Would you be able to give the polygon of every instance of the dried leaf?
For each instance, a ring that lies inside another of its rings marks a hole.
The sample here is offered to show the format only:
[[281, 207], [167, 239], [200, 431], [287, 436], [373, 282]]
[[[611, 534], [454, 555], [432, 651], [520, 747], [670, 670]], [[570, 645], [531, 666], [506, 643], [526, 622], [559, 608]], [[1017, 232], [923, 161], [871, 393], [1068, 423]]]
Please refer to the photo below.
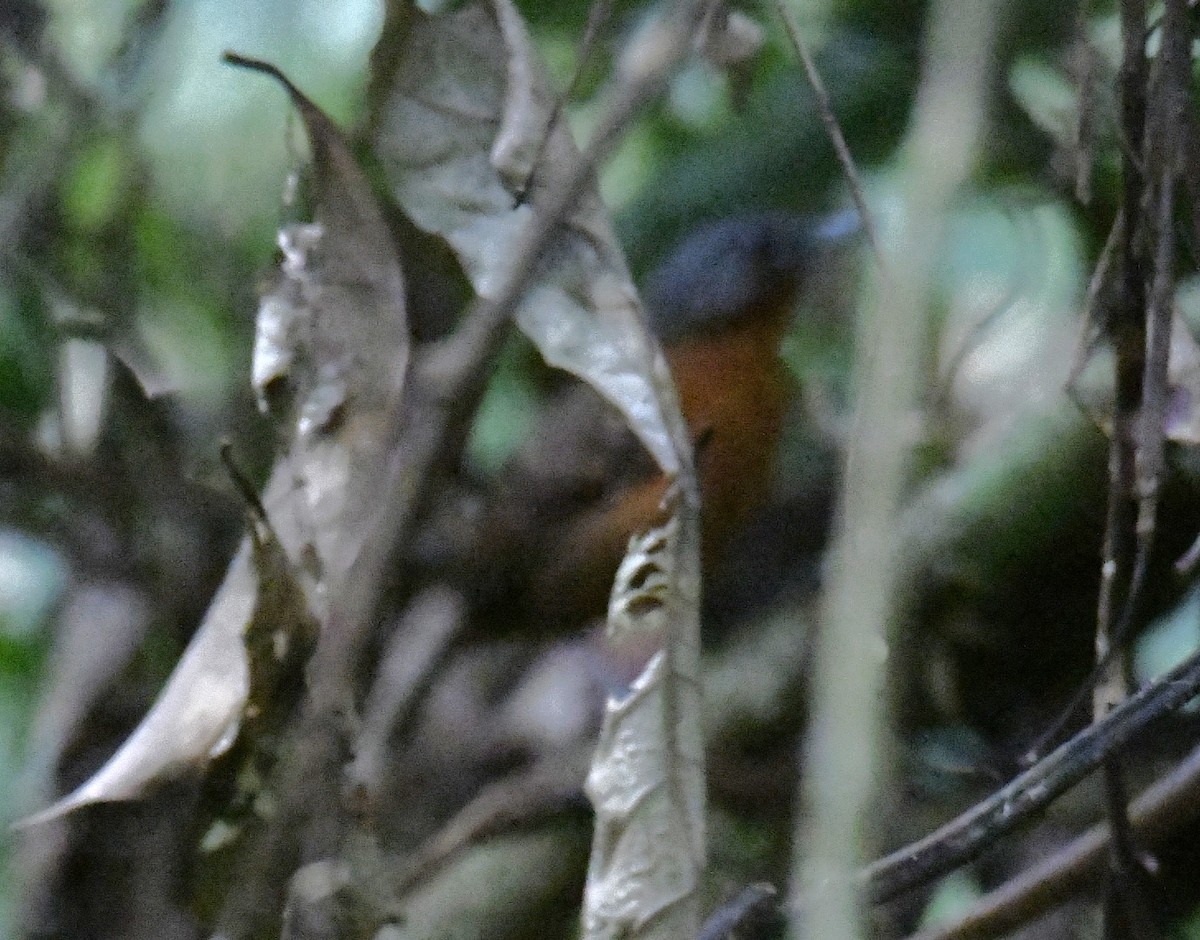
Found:
[[305, 123], [313, 151], [316, 191], [314, 223], [284, 226], [278, 238], [283, 257], [278, 283], [260, 303], [253, 364], [253, 382], [263, 407], [290, 425], [291, 448], [272, 480], [264, 500], [271, 518], [291, 556], [311, 558], [318, 614], [339, 589], [341, 581], [369, 537], [386, 475], [409, 350], [404, 308], [404, 281], [390, 233], [364, 175], [334, 124], [272, 66], [227, 54], [226, 60], [266, 72], [284, 84]]
[[254, 571], [255, 555], [273, 565], [274, 555], [258, 553], [248, 543], [240, 549], [200, 631], [189, 646], [160, 697], [141, 724], [97, 773], [64, 799], [23, 822], [26, 826], [40, 823], [92, 803], [135, 799], [160, 779], [168, 779], [204, 763], [228, 749], [236, 735], [249, 689], [249, 670], [242, 641], [243, 627], [265, 618], [272, 625], [269, 629], [289, 630], [292, 624], [276, 622], [271, 597], [279, 589], [258, 590], [260, 574], [269, 586], [291, 580], [287, 570]]
[[[548, 191], [552, 190], [579, 155], [562, 121], [550, 132], [537, 167], [531, 166], [553, 109], [553, 97], [520, 16], [508, 0], [475, 2], [443, 17], [414, 13], [384, 106], [375, 147], [398, 202], [419, 226], [448, 240], [478, 295], [490, 299], [505, 280], [514, 262], [513, 252]], [[519, 327], [537, 344], [547, 362], [581, 377], [623, 412], [643, 443], [666, 473], [679, 471], [678, 451], [660, 399], [666, 368], [643, 329], [639, 301], [607, 214], [594, 187], [583, 193], [515, 313]], [[531, 178], [526, 199], [518, 205], [514, 194]]]
[[616, 938], [672, 938], [695, 935], [699, 919], [696, 890], [704, 864], [704, 787], [698, 640], [699, 554], [695, 528], [686, 524], [687, 515], [677, 512], [665, 525], [633, 540], [614, 589], [609, 616], [609, 632], [665, 631], [670, 640], [655, 654], [626, 697], [608, 701], [603, 728], [586, 787], [596, 811], [595, 832], [584, 901], [584, 935], [589, 940]]
[[678, 539], [679, 523], [677, 517], [673, 516], [664, 525], [632, 538], [615, 577], [606, 626], [608, 636], [618, 643], [634, 634], [645, 633], [659, 637], [666, 636], [672, 611], [672, 596], [677, 584], [676, 556], [670, 549], [674, 540]]
[[[275, 535], [259, 523], [238, 553], [205, 621], [206, 630], [197, 634], [150, 713], [104, 767], [71, 795], [23, 823], [32, 824], [51, 819], [88, 804], [137, 798], [158, 780], [168, 778], [225, 753], [236, 740], [242, 723], [261, 726], [279, 714], [277, 697], [280, 686], [297, 677], [317, 634], [303, 593], [293, 577], [293, 569]], [[245, 626], [235, 632], [224, 628], [236, 624]]]
[[[276, 286], [261, 300], [254, 363], [255, 388], [283, 423], [290, 448], [275, 466], [262, 501], [292, 573], [300, 571], [307, 604], [320, 620], [370, 532], [373, 513], [385, 481], [408, 354], [402, 274], [386, 227], [367, 180], [335, 126], [274, 67], [228, 55], [230, 61], [267, 72], [284, 83], [304, 121], [312, 149], [315, 180], [315, 220], [312, 224], [286, 226], [279, 235], [285, 258]], [[78, 790], [31, 821], [48, 818], [92, 802], [134, 799], [156, 782], [204, 765], [230, 748], [245, 714], [252, 686], [259, 687], [258, 667], [253, 683], [246, 650], [257, 609], [280, 607], [278, 599], [267, 601], [291, 575], [273, 561], [265, 574], [257, 568], [250, 539], [240, 548], [201, 625], [151, 711], [107, 764]], [[268, 619], [267, 631], [300, 627]]]

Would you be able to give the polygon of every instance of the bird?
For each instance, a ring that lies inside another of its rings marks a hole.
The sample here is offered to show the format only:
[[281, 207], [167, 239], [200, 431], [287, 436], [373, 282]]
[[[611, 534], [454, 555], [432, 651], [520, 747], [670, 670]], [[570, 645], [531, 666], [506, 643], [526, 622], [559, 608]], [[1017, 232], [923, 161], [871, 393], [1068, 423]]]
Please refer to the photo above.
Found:
[[[815, 218], [786, 210], [743, 213], [707, 223], [684, 238], [645, 281], [642, 292], [649, 327], [662, 346], [696, 450], [701, 495], [702, 565], [711, 573], [734, 536], [769, 496], [778, 444], [798, 385], [779, 355], [798, 294], [824, 253], [857, 233], [860, 219], [852, 210]], [[554, 635], [583, 628], [605, 614], [613, 578], [631, 536], [661, 520], [668, 481], [634, 437], [621, 415], [589, 387], [575, 382], [553, 397], [528, 437], [500, 473], [479, 525], [470, 587], [487, 621], [519, 625], [520, 631]]]

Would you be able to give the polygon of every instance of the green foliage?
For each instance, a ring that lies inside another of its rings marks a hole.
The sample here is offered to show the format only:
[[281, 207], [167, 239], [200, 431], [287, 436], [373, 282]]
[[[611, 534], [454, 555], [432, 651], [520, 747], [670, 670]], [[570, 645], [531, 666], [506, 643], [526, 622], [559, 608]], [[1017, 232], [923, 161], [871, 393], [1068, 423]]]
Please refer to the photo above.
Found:
[[114, 221], [123, 206], [129, 174], [128, 159], [120, 140], [112, 138], [99, 138], [81, 147], [64, 173], [61, 184], [60, 201], [66, 224], [82, 235], [99, 235], [102, 228]]
[[0, 280], [0, 405], [7, 414], [27, 428], [31, 427], [48, 404], [53, 387], [53, 345], [39, 298], [32, 291], [18, 291]]

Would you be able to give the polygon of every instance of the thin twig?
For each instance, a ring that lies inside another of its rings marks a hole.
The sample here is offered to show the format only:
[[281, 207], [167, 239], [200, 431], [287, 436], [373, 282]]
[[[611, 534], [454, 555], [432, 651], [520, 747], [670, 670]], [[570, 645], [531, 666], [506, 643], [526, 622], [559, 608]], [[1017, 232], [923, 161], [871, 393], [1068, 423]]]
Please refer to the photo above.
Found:
[[1163, 21], [1163, 42], [1152, 123], [1146, 145], [1154, 206], [1153, 233], [1155, 240], [1152, 283], [1146, 309], [1146, 347], [1135, 448], [1134, 487], [1137, 503], [1135, 556], [1126, 601], [1114, 634], [1122, 639], [1135, 615], [1135, 606], [1141, 595], [1153, 546], [1160, 489], [1165, 466], [1165, 426], [1169, 402], [1168, 366], [1170, 353], [1175, 286], [1173, 268], [1176, 244], [1172, 215], [1178, 174], [1181, 169], [1186, 122], [1176, 102], [1187, 97], [1188, 65], [1185, 6], [1176, 9], [1171, 1]]
[[245, 506], [258, 524], [267, 524], [267, 514], [260, 497], [256, 489], [242, 468], [238, 465], [233, 453], [233, 446], [231, 440], [225, 436], [220, 442], [219, 453], [222, 464]]
[[706, 921], [697, 940], [747, 940], [760, 934], [766, 937], [767, 931], [763, 922], [778, 918], [778, 892], [770, 883], [759, 883], [747, 886], [736, 896], [719, 907]]
[[1200, 653], [1153, 681], [1110, 712], [1106, 717], [1085, 729], [1033, 767], [990, 796], [928, 836], [882, 858], [860, 872], [857, 879], [873, 900], [880, 903], [947, 873], [977, 857], [1003, 835], [1014, 831], [1097, 768], [1108, 756], [1121, 750], [1135, 735], [1200, 694]]
[[1075, 169], [1075, 197], [1080, 204], [1085, 206], [1090, 204], [1092, 195], [1092, 182], [1096, 126], [1095, 77], [1097, 56], [1088, 37], [1088, 0], [1080, 0], [1077, 8], [1075, 30], [1076, 34], [1075, 45], [1077, 60], [1076, 88], [1078, 101], [1073, 152]]
[[1113, 280], [1113, 260], [1118, 247], [1122, 243], [1125, 220], [1124, 209], [1119, 208], [1101, 250], [1086, 291], [1082, 315], [1082, 323], [1079, 340], [1065, 386], [1069, 394], [1076, 398], [1075, 387], [1106, 329], [1111, 313], [1109, 297]]
[[1110, 832], [1108, 858], [1109, 881], [1104, 912], [1106, 922], [1106, 935], [1126, 937], [1130, 940], [1157, 940], [1161, 933], [1154, 924], [1154, 914], [1146, 897], [1145, 886], [1147, 873], [1140, 859], [1133, 827], [1129, 817], [1128, 796], [1123, 769], [1117, 755], [1112, 755], [1103, 764], [1104, 806]]
[[591, 746], [544, 759], [532, 766], [487, 786], [405, 861], [405, 869], [393, 878], [393, 889], [399, 898], [446, 866], [450, 860], [472, 846], [516, 829], [530, 827], [543, 820], [575, 809], [582, 810], [587, 806], [583, 784], [591, 754]]
[[558, 125], [567, 102], [574, 96], [584, 70], [590, 59], [601, 31], [611, 17], [613, 0], [595, 0], [590, 8], [583, 37], [581, 38], [574, 71], [567, 87], [556, 99], [531, 162], [528, 175], [514, 194], [514, 205], [519, 206], [524, 203], [544, 154], [548, 141]]
[[849, 187], [851, 195], [862, 221], [863, 231], [880, 267], [884, 267], [884, 257], [872, 214], [869, 210], [855, 163], [832, 107], [831, 99], [813, 59], [802, 36], [790, 6], [783, 0], [778, 0], [776, 6], [791, 41], [802, 63], [809, 83], [813, 91], [819, 114], [824, 124]]
[[[1153, 549], [1160, 492], [1165, 465], [1165, 425], [1169, 394], [1167, 377], [1173, 312], [1175, 240], [1172, 215], [1176, 180], [1183, 154], [1184, 110], [1178, 103], [1187, 101], [1190, 69], [1186, 0], [1167, 0], [1162, 23], [1161, 53], [1144, 145], [1145, 167], [1137, 182], [1149, 194], [1151, 216], [1144, 228], [1154, 236], [1153, 278], [1148, 298], [1142, 287], [1145, 311], [1126, 306], [1121, 317], [1139, 326], [1144, 344], [1138, 402], [1123, 398], [1119, 383], [1117, 410], [1126, 419], [1135, 407], [1137, 424], [1121, 429], [1134, 432], [1132, 441], [1115, 432], [1110, 523], [1125, 530], [1110, 532], [1113, 554], [1106, 557], [1105, 577], [1111, 571], [1107, 558], [1124, 567], [1132, 537], [1132, 558], [1124, 586], [1124, 597], [1115, 626], [1110, 619], [1114, 608], [1102, 604], [1097, 636], [1098, 659], [1103, 659], [1124, 648], [1135, 623]], [[1135, 937], [1154, 935], [1140, 887], [1143, 880], [1127, 812], [1123, 777], [1116, 759], [1106, 762], [1104, 773], [1107, 813], [1112, 831], [1110, 854], [1113, 877], [1112, 903], [1107, 916], [1118, 916]], [[1123, 8], [1123, 28], [1130, 32], [1125, 53], [1144, 63], [1144, 51], [1133, 47], [1134, 40], [1144, 42], [1144, 10], [1132, 2]], [[1108, 690], [1096, 690], [1097, 715], [1110, 707], [1125, 690], [1124, 672], [1115, 665], [1109, 670]], [[1125, 261], [1136, 263], [1139, 278], [1145, 246], [1128, 241]], [[1118, 374], [1133, 365], [1134, 349], [1118, 346]], [[1130, 494], [1136, 499], [1136, 518], [1130, 519]], [[1128, 448], [1133, 447], [1133, 468], [1128, 467]]]
[[[1109, 662], [1093, 692], [1093, 720], [1099, 721], [1128, 695], [1127, 660], [1115, 635], [1126, 612], [1133, 612], [1140, 591], [1144, 540], [1137, 531], [1134, 492], [1137, 470], [1139, 419], [1143, 402], [1147, 357], [1147, 319], [1144, 268], [1140, 241], [1142, 200], [1146, 178], [1127, 157], [1123, 167], [1123, 204], [1128, 220], [1122, 236], [1120, 300], [1109, 326], [1115, 352], [1115, 399], [1109, 455], [1109, 486], [1095, 636], [1096, 663]], [[1121, 69], [1122, 130], [1134, 153], [1144, 153], [1147, 71], [1145, 51], [1146, 21], [1144, 0], [1124, 0], [1121, 7], [1123, 58]], [[1119, 761], [1115, 754], [1102, 762], [1106, 813], [1114, 837], [1110, 844], [1110, 889], [1127, 902], [1118, 906], [1129, 912], [1138, 906], [1132, 898], [1137, 889], [1129, 876], [1129, 860], [1135, 857]], [[1106, 918], [1110, 930], [1115, 929], [1114, 917], [1118, 907], [1109, 908]]]
[[917, 440], [923, 355], [928, 346], [930, 295], [948, 207], [972, 170], [981, 141], [988, 85], [980, 62], [989, 60], [999, 21], [999, 4], [984, 0], [962, 3], [940, 0], [929, 7], [924, 69], [905, 149], [901, 182], [903, 223], [896, 240], [894, 262], [882, 266], [858, 335], [855, 415], [847, 449], [838, 528], [829, 554], [833, 560], [822, 603], [822, 624], [811, 696], [812, 718], [805, 742], [805, 772], [797, 821], [791, 929], [797, 937], [860, 937], [866, 932], [863, 899], [855, 883], [872, 812], [887, 768], [882, 743], [887, 723], [885, 659], [876, 654], [893, 640], [888, 634], [901, 613], [902, 593], [897, 590], [906, 562], [900, 549], [897, 520], [908, 482], [911, 452]]
[[[1138, 501], [1137, 546], [1132, 594], [1139, 594], [1153, 545], [1158, 504], [1165, 464], [1165, 430], [1169, 401], [1168, 367], [1170, 353], [1175, 290], [1174, 265], [1176, 244], [1173, 215], [1177, 182], [1184, 158], [1185, 111], [1189, 95], [1190, 69], [1186, 0], [1168, 0], [1162, 28], [1162, 45], [1152, 138], [1147, 145], [1154, 153], [1156, 199], [1154, 225], [1156, 241], [1153, 278], [1147, 314], [1147, 347], [1136, 461], [1136, 490]], [[1131, 609], [1122, 619], [1132, 619]]]
[[[1109, 833], [1106, 823], [1098, 823], [1043, 861], [980, 898], [968, 912], [953, 922], [918, 934], [909, 940], [987, 940], [1005, 935], [1030, 922], [1095, 884], [1104, 871], [1107, 859]], [[1131, 805], [1129, 816], [1136, 836], [1142, 843], [1153, 843], [1169, 836], [1195, 820], [1200, 813], [1200, 748], [1197, 748], [1145, 790]]]
[[1175, 571], [1182, 577], [1190, 577], [1197, 565], [1200, 564], [1200, 535], [1193, 542], [1191, 546], [1178, 558], [1174, 564]]
[[[1100, 593], [1097, 608], [1096, 661], [1104, 661], [1113, 647], [1112, 633], [1118, 612], [1124, 608], [1131, 584], [1135, 521], [1132, 501], [1135, 470], [1135, 440], [1145, 367], [1146, 345], [1145, 281], [1139, 242], [1142, 225], [1142, 172], [1127, 152], [1123, 168], [1123, 208], [1127, 222], [1122, 229], [1118, 302], [1108, 326], [1115, 353], [1115, 398], [1109, 458], [1109, 487]], [[1125, 0], [1121, 7], [1124, 54], [1121, 69], [1121, 92], [1122, 130], [1133, 154], [1141, 154], [1145, 123], [1145, 0]], [[1098, 686], [1094, 706], [1098, 716], [1106, 706]]]
[[[1065, 386], [1068, 395], [1082, 413], [1100, 425], [1100, 419], [1094, 416], [1078, 392], [1078, 382], [1106, 330], [1112, 314], [1112, 303], [1109, 298], [1114, 284], [1113, 259], [1124, 236], [1125, 212], [1120, 207], [1100, 253], [1086, 292], [1079, 340]], [[1040, 759], [1045, 748], [1055, 741], [1078, 712], [1104, 674], [1110, 669], [1115, 658], [1123, 648], [1129, 632], [1129, 618], [1123, 617], [1122, 622], [1114, 632], [1108, 652], [1095, 662], [1089, 675], [1080, 685], [1070, 701], [1030, 748], [1022, 762], [1028, 767]]]

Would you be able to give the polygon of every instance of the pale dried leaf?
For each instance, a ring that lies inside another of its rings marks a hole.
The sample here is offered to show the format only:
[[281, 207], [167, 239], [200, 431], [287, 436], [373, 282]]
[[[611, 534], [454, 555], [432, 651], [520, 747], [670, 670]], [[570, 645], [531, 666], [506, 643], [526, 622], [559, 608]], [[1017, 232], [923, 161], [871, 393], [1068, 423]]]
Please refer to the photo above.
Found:
[[269, 65], [233, 59], [283, 80], [304, 121], [312, 147], [315, 179], [315, 222], [285, 227], [279, 236], [285, 259], [275, 288], [262, 298], [254, 364], [254, 384], [283, 425], [290, 448], [274, 468], [262, 500], [288, 565], [271, 562], [269, 582], [261, 583], [250, 539], [242, 544], [198, 631], [148, 715], [107, 764], [76, 791], [31, 821], [58, 815], [89, 803], [137, 798], [154, 783], [203, 766], [227, 750], [237, 736], [252, 684], [245, 643], [257, 606], [265, 606], [286, 620], [266, 624], [267, 636], [307, 637], [302, 618], [286, 615], [275, 592], [300, 571], [308, 607], [321, 619], [371, 530], [371, 522], [385, 482], [409, 348], [405, 319], [403, 278], [389, 234], [367, 181], [333, 123]]
[[290, 423], [291, 448], [279, 471], [290, 476], [294, 491], [267, 508], [290, 556], [313, 559], [319, 615], [373, 531], [372, 523], [385, 483], [409, 351], [404, 302], [404, 281], [392, 238], [366, 178], [332, 121], [270, 66], [235, 59], [282, 80], [304, 121], [314, 155], [316, 199], [314, 223], [285, 226], [278, 237], [283, 256], [279, 280], [260, 303], [253, 367], [254, 384], [264, 408]]
[[[537, 167], [530, 167], [553, 108], [553, 96], [520, 16], [507, 0], [475, 2], [443, 17], [414, 13], [401, 55], [401, 65], [389, 90], [375, 147], [398, 201], [421, 228], [444, 237], [455, 251], [478, 296], [492, 298], [512, 270], [514, 255], [545, 194], [558, 184], [579, 154], [563, 122], [552, 129]], [[679, 470], [679, 456], [656, 388], [666, 369], [643, 327], [639, 302], [610, 222], [594, 187], [585, 190], [543, 260], [537, 277], [516, 308], [516, 320], [550, 364], [580, 376], [625, 414], [632, 428], [663, 469], [672, 474]], [[515, 194], [533, 172], [526, 200], [518, 206]]]
[[700, 689], [698, 677], [698, 538], [686, 514], [676, 513], [667, 524], [633, 540], [622, 569], [629, 578], [618, 577], [610, 607], [609, 630], [625, 634], [648, 631], [664, 632], [669, 641], [653, 657], [626, 697], [608, 701], [603, 728], [586, 789], [596, 811], [595, 833], [585, 896], [583, 921], [586, 940], [617, 938], [670, 938], [695, 935], [699, 917], [696, 889], [704, 866], [704, 787]]
[[[25, 822], [35, 824], [92, 803], [128, 800], [141, 796], [155, 783], [203, 766], [225, 753], [236, 740], [248, 702], [259, 717], [268, 709], [271, 691], [278, 681], [278, 665], [289, 658], [295, 644], [309, 645], [315, 632], [301, 588], [294, 581], [292, 568], [275, 536], [264, 529], [242, 544], [203, 622], [147, 716], [103, 767], [70, 795]], [[252, 642], [257, 651], [248, 658], [246, 649]], [[258, 691], [252, 702], [251, 686]]]
[[201, 765], [224, 750], [233, 740], [249, 688], [249, 675], [241, 639], [242, 631], [254, 613], [257, 589], [248, 544], [239, 551], [199, 630], [153, 707], [134, 732], [98, 772], [68, 796], [25, 822], [35, 824], [62, 815], [87, 804], [138, 798], [156, 781], [169, 779]]
[[675, 552], [668, 550], [678, 536], [679, 520], [673, 515], [667, 523], [632, 537], [615, 577], [606, 626], [608, 636], [618, 643], [632, 634], [643, 632], [660, 637], [666, 636], [671, 616], [672, 595], [676, 588]]

